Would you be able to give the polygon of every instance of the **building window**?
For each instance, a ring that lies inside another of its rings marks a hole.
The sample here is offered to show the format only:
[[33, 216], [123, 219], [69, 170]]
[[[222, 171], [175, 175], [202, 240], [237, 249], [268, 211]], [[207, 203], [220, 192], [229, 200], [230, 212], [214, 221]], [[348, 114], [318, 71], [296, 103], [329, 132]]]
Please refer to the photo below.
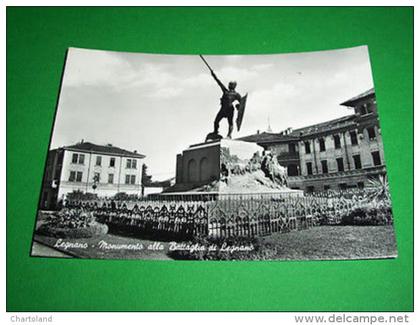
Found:
[[370, 154], [372, 154], [373, 162], [374, 165], [377, 166], [381, 165], [381, 160], [379, 151], [375, 151]]
[[364, 182], [359, 182], [358, 181], [357, 186], [359, 189], [363, 189], [364, 187]]
[[322, 160], [321, 162], [322, 172], [323, 174], [327, 174], [328, 172], [328, 165], [327, 160]]
[[84, 164], [84, 156], [86, 155], [82, 154], [73, 153], [72, 158], [72, 163], [75, 164]]
[[312, 169], [312, 164], [311, 162], [307, 162], [306, 165], [307, 171], [307, 175], [311, 175], [313, 174]]
[[289, 152], [290, 153], [294, 153], [296, 152], [296, 148], [294, 143], [290, 143], [288, 144]]
[[298, 176], [298, 168], [296, 164], [291, 164], [287, 166], [287, 172], [288, 176]]
[[326, 191], [330, 190], [330, 185], [324, 185], [324, 190]]
[[101, 166], [102, 161], [102, 157], [100, 156], [96, 156], [96, 166]]
[[126, 166], [127, 169], [136, 169], [137, 167], [137, 160], [135, 159], [127, 159]]
[[362, 104], [359, 108], [360, 114], [362, 115], [366, 115], [367, 113], [367, 111], [366, 104]]
[[354, 145], [358, 145], [357, 132], [355, 131], [350, 131], [351, 144], [354, 146]]
[[125, 184], [130, 185], [134, 185], [135, 183], [136, 176], [134, 175], [126, 175], [125, 182]]
[[[365, 103], [359, 106], [359, 111], [361, 115], [365, 115], [373, 112], [373, 106], [371, 102], [367, 102], [369, 103]], [[377, 102], [372, 102], [375, 103]]]
[[339, 135], [334, 135], [334, 141], [335, 149], [339, 149], [341, 148], [341, 144], [340, 137]]
[[305, 146], [305, 153], [307, 154], [311, 153], [310, 144], [307, 140], [304, 144]]
[[76, 178], [76, 172], [74, 171], [70, 171], [69, 182], [74, 182]]
[[110, 173], [112, 174], [108, 174], [108, 182], [109, 184], [113, 184], [114, 182], [114, 174]]
[[347, 184], [345, 183], [340, 183], [339, 185], [339, 189], [342, 190], [346, 190], [347, 188]]
[[81, 172], [70, 171], [69, 181], [72, 182], [82, 182], [82, 177], [83, 173]]
[[82, 177], [83, 173], [81, 172], [70, 171], [69, 182], [82, 182]]
[[337, 165], [337, 170], [340, 172], [344, 171], [344, 167], [343, 158], [338, 158], [336, 159]]
[[360, 155], [354, 155], [353, 157], [355, 168], [356, 169], [360, 169], [362, 168], [361, 164], [361, 160]]
[[319, 144], [320, 152], [322, 152], [326, 150], [325, 147], [325, 139], [323, 138], [319, 138]]
[[111, 157], [113, 158], [110, 158], [109, 167], [115, 167], [115, 158]]
[[374, 127], [371, 127], [367, 128], [367, 129], [369, 140], [373, 140], [376, 139], [376, 135]]

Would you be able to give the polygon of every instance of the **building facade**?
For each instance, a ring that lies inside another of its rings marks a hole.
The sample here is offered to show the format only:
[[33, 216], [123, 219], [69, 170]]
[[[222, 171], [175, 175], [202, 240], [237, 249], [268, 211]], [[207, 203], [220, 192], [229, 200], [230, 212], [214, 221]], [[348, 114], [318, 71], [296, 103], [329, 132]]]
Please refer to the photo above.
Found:
[[57, 149], [50, 150], [48, 154], [46, 167], [43, 182], [40, 203], [40, 208], [45, 209], [54, 209], [59, 201], [64, 199], [67, 194], [77, 190], [86, 193], [93, 193], [99, 196], [111, 196], [121, 192], [140, 195], [142, 174], [141, 161], [145, 156], [134, 151], [133, 152], [109, 145], [104, 146], [82, 141], [74, 145], [62, 147]]
[[301, 189], [307, 192], [353, 188], [362, 188], [366, 186], [368, 179], [386, 174], [383, 145], [379, 123], [374, 88], [367, 91], [340, 104], [353, 110], [354, 114], [306, 127], [293, 130], [289, 129], [280, 133], [259, 133], [240, 139], [258, 143], [275, 155], [281, 165], [287, 168], [288, 180], [289, 187], [296, 189]]

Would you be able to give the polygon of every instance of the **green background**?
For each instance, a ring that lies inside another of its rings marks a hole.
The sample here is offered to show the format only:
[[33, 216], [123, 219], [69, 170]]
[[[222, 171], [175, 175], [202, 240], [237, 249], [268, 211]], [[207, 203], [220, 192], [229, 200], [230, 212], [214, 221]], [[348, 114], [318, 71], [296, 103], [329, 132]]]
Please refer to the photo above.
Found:
[[[20, 8], [8, 7], [7, 12], [7, 311], [103, 311], [178, 310], [355, 311], [408, 311], [413, 309], [413, 8], [292, 8]], [[128, 260], [71, 260], [29, 257], [32, 234], [42, 176], [54, 115], [66, 49], [72, 47], [157, 53], [194, 54], [246, 54], [296, 52], [350, 47], [365, 44], [369, 46], [392, 195], [399, 254], [398, 259], [361, 261], [251, 262], [175, 262]]]

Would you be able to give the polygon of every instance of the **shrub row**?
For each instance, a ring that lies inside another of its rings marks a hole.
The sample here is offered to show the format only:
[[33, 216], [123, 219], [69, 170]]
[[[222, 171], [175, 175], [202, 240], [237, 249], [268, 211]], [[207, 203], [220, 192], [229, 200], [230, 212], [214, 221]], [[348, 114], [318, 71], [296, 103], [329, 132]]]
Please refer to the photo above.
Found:
[[353, 209], [350, 213], [345, 214], [341, 216], [341, 225], [369, 226], [388, 225], [392, 224], [392, 212], [391, 207], [374, 207], [370, 208], [357, 208]]
[[57, 225], [46, 224], [42, 225], [37, 231], [38, 234], [57, 238], [89, 238], [106, 234], [108, 231], [108, 226], [97, 222], [93, 221], [87, 227], [79, 228], [71, 228], [56, 226]]

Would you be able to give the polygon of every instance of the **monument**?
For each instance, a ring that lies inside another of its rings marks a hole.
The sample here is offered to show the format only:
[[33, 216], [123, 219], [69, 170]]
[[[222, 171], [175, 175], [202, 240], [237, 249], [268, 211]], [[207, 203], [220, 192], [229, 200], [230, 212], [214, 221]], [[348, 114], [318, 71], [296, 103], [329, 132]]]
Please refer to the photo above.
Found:
[[[230, 81], [227, 87], [220, 81], [213, 70], [201, 54], [200, 57], [209, 69], [212, 76], [221, 89], [223, 94], [220, 99], [221, 107], [215, 118], [214, 123], [214, 128], [213, 132], [209, 133], [206, 138], [206, 141], [213, 140], [219, 140], [223, 137], [218, 133], [220, 121], [225, 118], [227, 119], [229, 125], [228, 130], [227, 138], [231, 139], [233, 128], [234, 107], [238, 110], [236, 122], [238, 131], [239, 131], [241, 126], [246, 104], [247, 96], [241, 97], [239, 93], [237, 93], [235, 89], [237, 85], [236, 81]], [[235, 101], [237, 103], [234, 105]]]
[[[237, 140], [232, 140], [234, 113], [236, 107], [237, 113], [236, 124], [238, 132], [241, 127], [244, 115], [247, 96], [241, 97], [236, 91], [236, 82], [230, 81], [227, 88], [218, 78], [215, 73], [204, 58], [200, 56], [209, 69], [213, 78], [222, 90], [221, 105], [213, 124], [213, 131], [207, 135], [204, 142], [191, 145], [176, 157], [176, 181], [175, 185], [166, 190], [163, 194], [178, 193], [233, 193], [237, 194], [246, 193], [301, 192], [289, 189], [287, 185], [286, 169], [280, 165], [275, 157], [258, 144]], [[227, 135], [224, 139], [219, 133], [219, 123], [226, 118], [229, 126]]]

